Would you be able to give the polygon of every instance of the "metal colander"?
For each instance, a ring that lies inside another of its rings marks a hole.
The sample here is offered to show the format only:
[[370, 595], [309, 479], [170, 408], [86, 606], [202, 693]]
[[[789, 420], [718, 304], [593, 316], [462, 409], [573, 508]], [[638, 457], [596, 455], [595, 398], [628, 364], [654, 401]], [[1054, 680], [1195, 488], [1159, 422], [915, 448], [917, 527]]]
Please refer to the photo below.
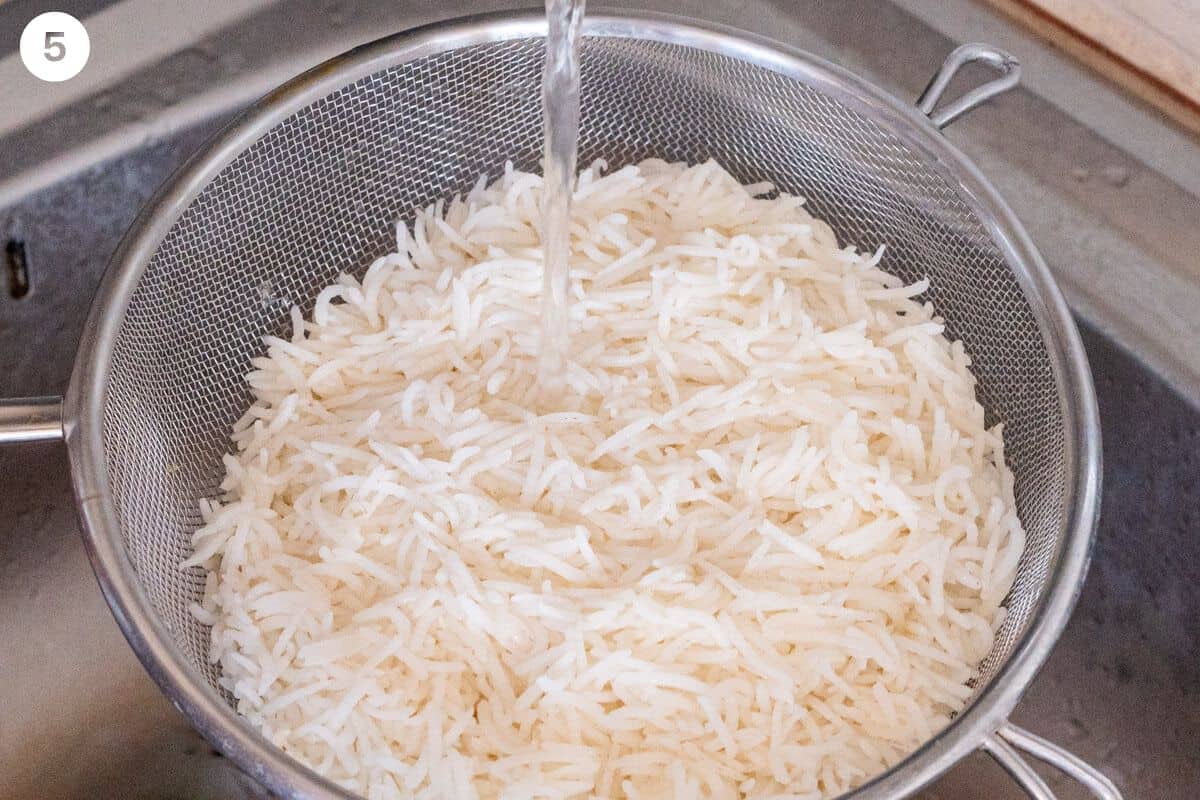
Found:
[[[217, 668], [207, 663], [208, 632], [187, 609], [203, 595], [204, 569], [179, 570], [199, 521], [196, 497], [218, 496], [231, 425], [251, 403], [245, 381], [249, 360], [263, 351], [262, 336], [290, 330], [288, 311], [295, 303], [308, 312], [318, 292], [344, 271], [360, 276], [373, 260], [395, 249], [394, 221], [440, 197], [469, 189], [481, 173], [497, 174], [508, 159], [521, 169], [538, 170], [542, 144], [540, 93], [543, 41], [520, 38], [464, 47], [379, 70], [324, 96], [281, 121], [219, 171], [175, 221], [147, 263], [128, 304], [117, 336], [103, 410], [103, 439], [115, 505], [131, 560], [157, 613], [194, 663], [215, 683]], [[933, 302], [968, 348], [991, 421], [1003, 420], [1020, 514], [1030, 535], [1025, 561], [997, 647], [981, 675], [984, 683], [1011, 651], [1036, 605], [1062, 534], [1067, 486], [1065, 421], [1052, 356], [1020, 282], [983, 222], [954, 185], [886, 128], [828, 95], [779, 73], [728, 56], [675, 43], [593, 36], [582, 41], [581, 164], [602, 158], [613, 168], [652, 157], [693, 163], [715, 158], [744, 182], [770, 180], [783, 190], [809, 198], [812, 213], [830, 223], [841, 239], [869, 250], [888, 244], [882, 266], [910, 282], [929, 277]]]
[[[344, 794], [268, 745], [233, 712], [207, 656], [208, 632], [188, 611], [202, 596], [204, 572], [180, 569], [200, 520], [196, 498], [218, 496], [231, 426], [251, 401], [243, 378], [265, 335], [284, 332], [293, 304], [308, 312], [318, 292], [344, 271], [360, 275], [374, 258], [394, 248], [394, 223], [434, 200], [468, 189], [482, 172], [497, 176], [506, 162], [537, 171], [542, 143], [540, 88], [545, 21], [538, 16], [507, 15], [440, 25], [376, 42], [317, 68], [267, 97], [182, 170], [145, 212], [116, 255], [96, 303], [74, 375], [64, 417], [77, 491], [98, 577], [127, 635], [150, 672], [204, 734], [268, 789], [292, 797], [338, 797]], [[715, 158], [745, 183], [763, 180], [807, 198], [812, 213], [828, 221], [842, 241], [868, 251], [886, 243], [883, 267], [909, 281], [930, 278], [929, 297], [970, 354], [989, 422], [1001, 421], [1028, 543], [995, 648], [982, 666], [973, 702], [949, 727], [901, 765], [853, 794], [858, 798], [897, 797], [917, 789], [972, 749], [985, 747], [1038, 798], [1050, 792], [1009, 746], [1014, 743], [1109, 791], [1082, 763], [1007, 725], [1005, 719], [1063, 627], [1081, 582], [1096, 516], [1099, 460], [1095, 406], [1084, 356], [1068, 313], [1032, 245], [992, 188], [920, 111], [811, 56], [734, 33], [656, 17], [591, 17], [585, 24], [580, 164], [603, 158], [611, 169], [649, 157], [692, 162]], [[927, 112], [963, 61], [984, 59], [1005, 74], [934, 117], [941, 124], [1016, 81], [1015, 62], [991, 49], [957, 50], [921, 103]]]

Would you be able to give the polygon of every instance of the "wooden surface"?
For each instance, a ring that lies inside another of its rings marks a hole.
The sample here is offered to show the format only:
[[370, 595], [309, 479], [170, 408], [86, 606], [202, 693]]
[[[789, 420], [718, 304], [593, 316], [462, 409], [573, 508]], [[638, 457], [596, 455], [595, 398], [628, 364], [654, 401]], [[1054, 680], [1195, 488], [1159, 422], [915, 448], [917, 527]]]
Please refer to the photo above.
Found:
[[1200, 0], [986, 0], [990, 4], [1024, 25], [1056, 47], [1068, 53], [1156, 107], [1187, 130], [1200, 136]]

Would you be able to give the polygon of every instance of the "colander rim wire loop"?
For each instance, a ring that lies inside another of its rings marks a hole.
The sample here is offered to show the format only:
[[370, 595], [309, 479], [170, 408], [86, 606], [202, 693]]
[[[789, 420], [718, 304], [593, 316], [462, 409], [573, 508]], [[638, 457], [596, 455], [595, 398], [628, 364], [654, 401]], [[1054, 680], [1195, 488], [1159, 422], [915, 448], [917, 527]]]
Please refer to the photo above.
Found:
[[1022, 760], [1020, 754], [1015, 752], [1019, 750], [1057, 769], [1080, 783], [1092, 794], [1100, 800], [1122, 800], [1122, 794], [1113, 781], [1097, 769], [1066, 749], [1009, 722], [1000, 728], [994, 736], [1013, 748], [1015, 757]]
[[1057, 800], [1056, 796], [1044, 780], [1017, 751], [1014, 746], [997, 734], [992, 734], [984, 739], [981, 749], [988, 754], [1004, 769], [1032, 800]]
[[[545, 36], [546, 22], [541, 13], [526, 11], [475, 16], [432, 24], [364, 45], [312, 69], [269, 94], [237, 118], [176, 173], [144, 209], [115, 253], [92, 305], [65, 402], [65, 431], [88, 553], [102, 589], [125, 636], [152, 677], [206, 738], [256, 781], [283, 797], [349, 798], [354, 796], [303, 766], [266, 741], [189, 665], [150, 603], [123, 544], [102, 437], [102, 417], [116, 340], [127, 306], [154, 251], [189, 204], [226, 165], [279, 122], [338, 89], [387, 67], [469, 45]], [[1100, 478], [1100, 443], [1095, 397], [1082, 344], [1065, 303], [1029, 237], [989, 181], [938, 130], [922, 112], [843, 69], [797, 49], [726, 27], [656, 13], [595, 14], [585, 19], [584, 36], [630, 37], [696, 48], [772, 70], [834, 98], [900, 138], [957, 189], [1003, 255], [1036, 318], [1051, 361], [1063, 415], [1066, 506], [1059, 546], [1038, 602], [1020, 639], [972, 704], [927, 742], [897, 765], [845, 796], [857, 800], [880, 800], [913, 793], [973, 751], [1000, 728], [1056, 642], [1078, 597], [1097, 521]]]
[[[971, 111], [1000, 94], [1016, 87], [1019, 83], [1021, 71], [1019, 60], [1008, 52], [984, 43], [967, 43], [957, 47], [949, 54], [916, 101], [916, 108], [928, 116], [933, 125], [941, 130]], [[962, 96], [939, 109], [938, 106], [946, 90], [959, 70], [970, 63], [983, 63], [998, 73], [996, 77], [977, 86]]]

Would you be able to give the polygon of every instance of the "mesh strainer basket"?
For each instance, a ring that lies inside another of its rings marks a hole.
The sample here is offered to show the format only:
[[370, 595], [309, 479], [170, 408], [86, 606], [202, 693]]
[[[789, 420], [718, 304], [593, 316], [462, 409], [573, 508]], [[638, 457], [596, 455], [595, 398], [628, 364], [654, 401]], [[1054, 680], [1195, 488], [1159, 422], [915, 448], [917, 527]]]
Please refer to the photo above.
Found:
[[[66, 400], [43, 399], [0, 406], [0, 442], [66, 436], [89, 551], [103, 591], [131, 644], [155, 680], [204, 735], [269, 792], [298, 799], [349, 796], [268, 744], [235, 713], [206, 657], [207, 631], [187, 611], [203, 590], [203, 574], [179, 569], [199, 519], [197, 498], [216, 496], [231, 425], [250, 403], [243, 377], [265, 334], [282, 332], [293, 303], [309, 311], [318, 291], [342, 271], [359, 272], [394, 245], [393, 222], [512, 160], [520, 169], [538, 169], [541, 150], [540, 78], [546, 22], [539, 14], [481, 17], [423, 28], [361, 47], [296, 79], [263, 99], [181, 170], [143, 213], [116, 253], [91, 313]], [[1024, 231], [988, 182], [939, 132], [939, 127], [1017, 81], [1016, 61], [986, 46], [969, 45], [954, 51], [915, 108], [810, 55], [735, 32], [652, 16], [592, 16], [584, 25], [581, 164], [603, 157], [613, 168], [651, 156], [693, 162], [714, 158], [745, 182], [765, 180], [808, 199], [812, 213], [829, 221], [841, 240], [869, 251], [886, 242], [885, 267], [909, 281], [929, 277], [933, 302], [971, 354], [990, 422], [1003, 421], [1019, 511], [1029, 537], [1002, 631], [979, 676], [974, 699], [952, 723], [902, 763], [849, 795], [857, 799], [906, 797], [974, 749], [988, 750], [1038, 799], [1053, 795], [1014, 747], [1057, 765], [1102, 797], [1119, 797], [1111, 783], [1080, 760], [1005, 721], [1065, 625], [1083, 579], [1097, 516], [1100, 454], [1094, 394], [1083, 351], [1064, 302]], [[939, 111], [934, 108], [956, 70], [966, 61], [984, 61], [1000, 76]]]

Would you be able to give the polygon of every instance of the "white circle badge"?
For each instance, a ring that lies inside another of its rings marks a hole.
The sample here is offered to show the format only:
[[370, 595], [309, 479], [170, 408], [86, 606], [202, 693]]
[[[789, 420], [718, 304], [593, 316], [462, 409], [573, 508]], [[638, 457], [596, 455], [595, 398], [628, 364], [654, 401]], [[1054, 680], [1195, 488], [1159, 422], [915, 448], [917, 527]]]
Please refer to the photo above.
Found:
[[72, 15], [62, 12], [46, 12], [35, 17], [25, 26], [20, 39], [20, 55], [25, 66], [31, 74], [44, 81], [59, 82], [69, 80], [82, 70], [90, 54], [90, 40], [82, 23]]

